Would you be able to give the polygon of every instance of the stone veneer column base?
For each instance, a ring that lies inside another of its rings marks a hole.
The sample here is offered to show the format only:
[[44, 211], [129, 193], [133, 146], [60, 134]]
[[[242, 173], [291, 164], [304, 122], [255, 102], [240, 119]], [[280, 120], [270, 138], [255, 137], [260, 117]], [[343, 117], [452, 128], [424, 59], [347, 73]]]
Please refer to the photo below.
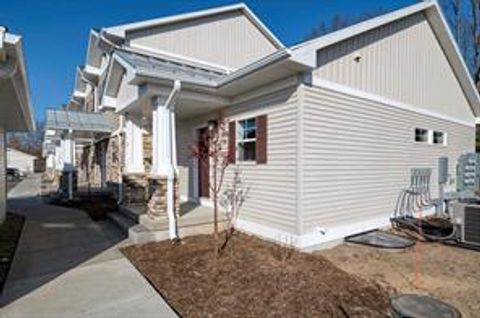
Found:
[[[167, 199], [167, 178], [162, 176], [155, 177], [151, 176], [148, 181], [149, 187], [149, 196], [147, 210], [147, 217], [141, 223], [145, 225], [147, 228], [156, 229], [159, 225], [168, 224]], [[178, 192], [178, 180], [174, 179], [174, 211], [178, 220], [180, 208], [180, 202]]]
[[124, 200], [123, 200], [125, 204], [144, 204], [147, 202], [147, 198], [148, 182], [146, 174], [142, 173], [138, 173], [134, 174], [125, 174], [122, 176], [123, 184], [123, 190]]

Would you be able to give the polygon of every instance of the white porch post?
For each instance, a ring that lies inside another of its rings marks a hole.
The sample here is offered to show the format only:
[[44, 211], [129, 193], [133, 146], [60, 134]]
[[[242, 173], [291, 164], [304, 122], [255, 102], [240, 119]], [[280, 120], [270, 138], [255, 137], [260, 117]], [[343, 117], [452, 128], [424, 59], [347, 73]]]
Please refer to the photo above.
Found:
[[73, 200], [73, 175], [75, 168], [74, 164], [75, 150], [75, 141], [73, 140], [72, 131], [67, 131], [64, 135], [61, 140], [61, 145], [63, 152], [63, 170], [66, 174], [68, 179], [68, 196], [69, 200]]
[[126, 163], [125, 172], [128, 173], [143, 173], [145, 172], [143, 160], [143, 144], [142, 129], [141, 118], [136, 118], [135, 116], [128, 115], [126, 118], [126, 132], [125, 159]]
[[176, 154], [175, 113], [175, 103], [177, 94], [180, 89], [180, 82], [176, 81], [171, 93], [168, 97], [155, 96], [152, 101], [153, 106], [152, 121], [153, 144], [152, 151], [152, 168], [151, 173], [153, 178], [165, 177], [167, 182], [166, 201], [166, 207], [169, 225], [169, 230], [170, 238], [174, 239], [178, 237], [175, 209], [174, 192], [174, 182], [176, 175]]

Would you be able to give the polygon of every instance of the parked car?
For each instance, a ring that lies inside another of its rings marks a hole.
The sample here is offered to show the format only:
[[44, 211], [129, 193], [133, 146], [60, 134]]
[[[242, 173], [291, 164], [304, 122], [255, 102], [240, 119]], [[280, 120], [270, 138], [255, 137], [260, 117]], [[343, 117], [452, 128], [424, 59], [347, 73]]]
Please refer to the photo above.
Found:
[[22, 179], [23, 177], [22, 173], [16, 168], [7, 168], [7, 180], [10, 181], [17, 181]]

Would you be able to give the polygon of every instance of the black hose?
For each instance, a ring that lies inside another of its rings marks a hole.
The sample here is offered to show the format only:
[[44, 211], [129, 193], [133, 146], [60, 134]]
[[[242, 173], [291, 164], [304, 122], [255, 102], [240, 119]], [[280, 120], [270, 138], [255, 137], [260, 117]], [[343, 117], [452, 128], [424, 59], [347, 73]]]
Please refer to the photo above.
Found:
[[[421, 229], [419, 225], [420, 221], [418, 218], [410, 217], [397, 217], [390, 220], [396, 226], [410, 229], [416, 232], [428, 241], [438, 242], [450, 240], [456, 237], [456, 228], [453, 224], [449, 222], [449, 225], [451, 225], [451, 232], [446, 235], [443, 235], [446, 228], [432, 223], [427, 220], [421, 220]], [[429, 231], [431, 233], [425, 233]]]

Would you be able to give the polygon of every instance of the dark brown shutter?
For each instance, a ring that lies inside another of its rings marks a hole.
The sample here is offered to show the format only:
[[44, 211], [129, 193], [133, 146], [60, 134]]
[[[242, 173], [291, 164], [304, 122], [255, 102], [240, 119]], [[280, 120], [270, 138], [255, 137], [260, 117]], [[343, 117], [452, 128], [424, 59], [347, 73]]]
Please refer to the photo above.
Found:
[[257, 164], [267, 164], [267, 115], [261, 115], [256, 118], [256, 160]]
[[237, 122], [233, 121], [229, 123], [228, 142], [228, 162], [231, 164], [235, 164], [236, 158], [236, 123]]

